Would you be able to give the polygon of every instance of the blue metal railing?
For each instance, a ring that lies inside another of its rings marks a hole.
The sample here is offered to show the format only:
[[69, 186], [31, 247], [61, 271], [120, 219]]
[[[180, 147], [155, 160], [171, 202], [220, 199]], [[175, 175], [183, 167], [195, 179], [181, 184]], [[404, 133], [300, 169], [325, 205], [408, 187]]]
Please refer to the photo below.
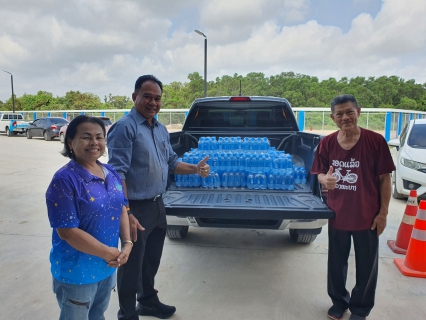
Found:
[[[386, 140], [398, 137], [406, 123], [413, 119], [421, 119], [426, 118], [426, 112], [410, 110], [369, 108], [362, 108], [359, 123], [360, 126], [379, 132], [384, 136]], [[337, 130], [336, 126], [329, 117], [330, 112], [330, 108], [293, 108], [300, 131], [313, 131], [318, 133], [325, 134]], [[51, 116], [62, 117], [70, 120], [81, 114], [86, 114], [94, 116], [100, 116], [109, 117], [112, 122], [116, 122], [123, 116], [129, 113], [128, 109], [109, 109], [104, 110], [68, 110], [30, 111], [20, 111], [27, 120], [34, 120], [41, 117]], [[161, 109], [160, 113], [156, 116], [159, 121], [173, 129], [180, 129], [183, 123], [188, 114], [188, 109]], [[317, 121], [322, 118], [320, 125]]]

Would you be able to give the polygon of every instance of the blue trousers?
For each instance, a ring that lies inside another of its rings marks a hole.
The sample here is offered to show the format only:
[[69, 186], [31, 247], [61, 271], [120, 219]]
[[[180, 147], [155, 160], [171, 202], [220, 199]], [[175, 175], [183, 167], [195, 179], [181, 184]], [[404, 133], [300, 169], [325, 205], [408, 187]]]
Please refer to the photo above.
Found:
[[116, 282], [116, 271], [112, 275], [102, 281], [90, 284], [78, 285], [62, 283], [53, 278], [53, 291], [56, 295], [59, 306], [61, 310], [59, 320], [105, 320], [104, 314], [108, 307], [112, 290], [115, 286]]

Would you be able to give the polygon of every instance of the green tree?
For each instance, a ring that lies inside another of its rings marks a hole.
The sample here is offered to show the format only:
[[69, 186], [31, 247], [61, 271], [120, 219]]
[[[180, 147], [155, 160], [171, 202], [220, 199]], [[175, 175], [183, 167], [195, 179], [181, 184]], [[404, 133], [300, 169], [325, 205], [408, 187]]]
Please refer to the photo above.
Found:
[[65, 104], [67, 107], [67, 109], [78, 110], [101, 109], [103, 106], [100, 100], [100, 98], [92, 93], [82, 93], [78, 91], [68, 91], [65, 95]]

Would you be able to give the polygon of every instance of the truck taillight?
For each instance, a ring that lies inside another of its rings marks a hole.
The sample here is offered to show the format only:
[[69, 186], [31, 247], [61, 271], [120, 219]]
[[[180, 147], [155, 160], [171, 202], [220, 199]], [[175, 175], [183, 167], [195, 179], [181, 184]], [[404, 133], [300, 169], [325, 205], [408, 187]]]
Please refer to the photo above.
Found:
[[15, 120], [12, 124], [12, 126], [16, 126], [17, 124], [17, 122]]
[[251, 101], [250, 97], [236, 96], [235, 97], [231, 97], [230, 100], [231, 101]]
[[51, 129], [53, 130], [57, 129], [57, 126], [55, 125], [51, 125]]

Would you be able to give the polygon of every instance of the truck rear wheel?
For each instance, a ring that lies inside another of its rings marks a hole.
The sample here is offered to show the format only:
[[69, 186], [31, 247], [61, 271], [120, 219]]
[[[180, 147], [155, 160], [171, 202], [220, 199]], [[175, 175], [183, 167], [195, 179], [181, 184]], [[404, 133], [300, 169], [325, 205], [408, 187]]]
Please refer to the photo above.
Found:
[[167, 228], [167, 237], [170, 239], [178, 239], [185, 238], [188, 232], [189, 226], [181, 226], [169, 225]]
[[6, 134], [9, 138], [10, 137], [14, 134], [10, 131], [9, 127], [6, 127]]
[[322, 228], [318, 228], [320, 229], [290, 229], [290, 235], [293, 240], [298, 243], [305, 243], [305, 244], [313, 242], [316, 238], [319, 233], [321, 232]]

